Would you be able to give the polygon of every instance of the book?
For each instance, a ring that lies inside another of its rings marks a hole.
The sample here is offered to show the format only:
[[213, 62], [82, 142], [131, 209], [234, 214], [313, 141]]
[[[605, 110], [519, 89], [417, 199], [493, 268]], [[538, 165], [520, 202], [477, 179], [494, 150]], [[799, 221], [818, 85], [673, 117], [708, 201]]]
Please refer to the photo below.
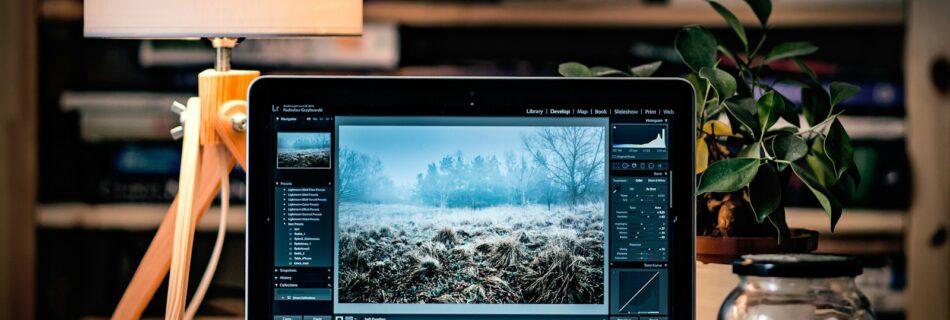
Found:
[[183, 103], [193, 94], [183, 93], [126, 92], [77, 92], [67, 91], [62, 94], [60, 100], [60, 108], [64, 111], [76, 111], [79, 115], [79, 121], [80, 135], [84, 141], [92, 142], [114, 140], [172, 140], [169, 131], [174, 127], [179, 125], [179, 116], [171, 111], [172, 103], [176, 101]]
[[[181, 153], [180, 146], [177, 142], [116, 141], [85, 144], [81, 165], [83, 174], [77, 188], [82, 193], [81, 200], [88, 203], [158, 202], [163, 203], [171, 202], [177, 193]], [[236, 166], [229, 176], [231, 201], [243, 201], [246, 195], [245, 172]]]

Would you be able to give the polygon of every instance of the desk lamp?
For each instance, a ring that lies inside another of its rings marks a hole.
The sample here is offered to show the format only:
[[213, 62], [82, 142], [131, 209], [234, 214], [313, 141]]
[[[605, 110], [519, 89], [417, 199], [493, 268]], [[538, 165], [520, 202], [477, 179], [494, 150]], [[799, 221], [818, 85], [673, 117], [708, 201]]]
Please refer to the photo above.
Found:
[[222, 198], [222, 224], [227, 205], [227, 177], [236, 162], [246, 169], [246, 134], [247, 93], [249, 84], [261, 74], [257, 71], [232, 70], [230, 66], [230, 52], [242, 38], [361, 35], [362, 29], [362, 1], [356, 0], [86, 0], [84, 6], [84, 33], [85, 37], [155, 39], [209, 39], [216, 52], [214, 68], [199, 73], [198, 97], [187, 100], [187, 105], [176, 102], [171, 109], [181, 115], [183, 125], [172, 130], [173, 138], [183, 138], [182, 155], [178, 192], [114, 313], [112, 319], [138, 319], [168, 273], [168, 294], [165, 319], [193, 318], [216, 266], [224, 231], [222, 225], [211, 261], [189, 307], [185, 308], [192, 243], [196, 225], [220, 189]]

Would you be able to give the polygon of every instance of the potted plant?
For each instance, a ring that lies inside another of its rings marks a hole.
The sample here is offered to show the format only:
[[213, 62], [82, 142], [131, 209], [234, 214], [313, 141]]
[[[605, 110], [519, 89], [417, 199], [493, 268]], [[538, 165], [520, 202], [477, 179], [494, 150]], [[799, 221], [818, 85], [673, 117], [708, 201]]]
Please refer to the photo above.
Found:
[[[745, 28], [731, 11], [715, 1], [707, 1], [725, 20], [742, 45], [736, 49], [728, 48], [701, 25], [691, 25], [681, 28], [674, 41], [675, 49], [691, 71], [685, 78], [693, 84], [696, 98], [696, 127], [697, 214], [697, 253], [701, 261], [729, 263], [735, 255], [753, 253], [814, 251], [817, 244], [817, 232], [790, 228], [786, 223], [782, 191], [794, 175], [811, 191], [828, 215], [832, 232], [842, 213], [842, 201], [849, 199], [860, 178], [853, 161], [853, 150], [849, 136], [839, 120], [835, 106], [859, 92], [857, 86], [841, 82], [832, 82], [826, 90], [815, 74], [800, 58], [815, 52], [819, 49], [809, 42], [788, 42], [771, 45], [766, 42], [771, 5], [770, 0], [747, 0], [760, 23], [758, 42], [751, 42]], [[633, 67], [628, 72], [602, 66], [588, 67], [575, 61], [559, 65], [559, 73], [567, 77], [612, 76], [648, 77], [660, 67], [661, 61]], [[791, 61], [807, 76], [804, 80], [785, 78], [767, 81], [773, 74], [769, 65], [779, 61]], [[773, 87], [777, 83], [793, 84], [801, 88], [802, 106], [797, 107]]]
[[[828, 216], [832, 232], [842, 213], [842, 203], [850, 198], [861, 179], [853, 161], [853, 150], [849, 136], [839, 120], [836, 105], [859, 92], [858, 86], [834, 81], [825, 88], [815, 74], [800, 58], [816, 52], [819, 48], [808, 42], [791, 42], [772, 44], [766, 42], [771, 5], [770, 0], [746, 0], [760, 23], [754, 32], [758, 36], [756, 42], [732, 12], [716, 1], [707, 2], [723, 18], [740, 42], [739, 48], [730, 48], [700, 25], [683, 26], [674, 39], [674, 48], [691, 71], [685, 77], [695, 89], [697, 111], [696, 115], [697, 227], [697, 260], [708, 263], [730, 263], [735, 256], [750, 253], [789, 253], [814, 251], [817, 247], [817, 232], [791, 228], [786, 224], [785, 209], [782, 204], [784, 188], [795, 175], [816, 198]], [[573, 61], [559, 65], [559, 74], [570, 77], [609, 76], [649, 77], [660, 67], [661, 61], [621, 70], [601, 66], [589, 67]], [[777, 62], [792, 63], [804, 74], [803, 79], [776, 78], [770, 65]], [[801, 104], [797, 107], [773, 87], [777, 83], [793, 84], [801, 89]], [[726, 290], [736, 283], [727, 281]], [[703, 280], [698, 269], [700, 285]]]

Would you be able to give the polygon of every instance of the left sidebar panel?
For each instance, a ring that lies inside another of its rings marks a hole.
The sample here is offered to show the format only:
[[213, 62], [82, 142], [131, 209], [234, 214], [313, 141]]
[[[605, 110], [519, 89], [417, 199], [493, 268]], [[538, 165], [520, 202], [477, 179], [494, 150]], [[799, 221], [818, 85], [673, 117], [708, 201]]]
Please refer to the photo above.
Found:
[[333, 133], [334, 126], [332, 117], [313, 117], [308, 114], [287, 116], [283, 115], [275, 117], [275, 165], [273, 186], [273, 233], [274, 245], [272, 282], [274, 315], [290, 319], [321, 318], [332, 315], [333, 288], [334, 230], [335, 219], [334, 192]]
[[275, 260], [274, 299], [279, 301], [284, 300], [330, 300], [332, 287], [333, 219], [333, 193], [330, 187], [316, 187], [276, 186], [275, 191], [275, 230], [274, 234], [275, 246], [274, 256]]

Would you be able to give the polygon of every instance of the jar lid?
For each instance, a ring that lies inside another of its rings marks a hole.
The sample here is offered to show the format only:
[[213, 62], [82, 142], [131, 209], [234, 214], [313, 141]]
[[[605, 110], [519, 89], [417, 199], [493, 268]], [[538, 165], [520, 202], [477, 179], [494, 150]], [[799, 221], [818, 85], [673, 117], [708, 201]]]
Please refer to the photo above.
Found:
[[804, 278], [853, 277], [862, 274], [863, 270], [860, 261], [852, 257], [812, 254], [759, 254], [757, 255], [745, 255], [733, 261], [733, 273], [738, 275], [771, 277]]

